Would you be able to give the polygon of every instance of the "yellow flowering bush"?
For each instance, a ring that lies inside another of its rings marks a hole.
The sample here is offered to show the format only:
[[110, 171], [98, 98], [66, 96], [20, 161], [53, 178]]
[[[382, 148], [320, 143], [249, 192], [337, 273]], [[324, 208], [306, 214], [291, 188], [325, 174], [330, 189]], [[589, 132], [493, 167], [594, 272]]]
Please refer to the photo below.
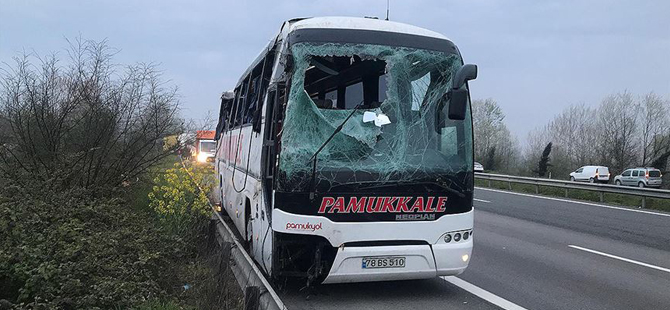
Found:
[[149, 205], [156, 213], [164, 224], [175, 233], [181, 234], [190, 230], [197, 230], [200, 225], [204, 224], [204, 220], [210, 215], [212, 211], [207, 195], [210, 189], [213, 177], [211, 173], [211, 169], [199, 166], [190, 166], [184, 167], [180, 163], [176, 163], [173, 168], [165, 170], [165, 172], [154, 179], [155, 184], [152, 190], [149, 194]]

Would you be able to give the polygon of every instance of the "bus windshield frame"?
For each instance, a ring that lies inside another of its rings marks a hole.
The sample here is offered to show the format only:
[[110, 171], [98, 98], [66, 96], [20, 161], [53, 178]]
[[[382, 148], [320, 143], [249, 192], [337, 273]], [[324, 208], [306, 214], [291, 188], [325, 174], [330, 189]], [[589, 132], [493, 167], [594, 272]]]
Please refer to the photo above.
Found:
[[[352, 108], [363, 101], [361, 107], [319, 155], [316, 174], [318, 191], [327, 191], [343, 185], [371, 185], [433, 181], [437, 179], [448, 179], [459, 191], [469, 190], [473, 164], [472, 145], [472, 123], [469, 107], [464, 121], [445, 119], [448, 100], [445, 96], [451, 84], [451, 78], [462, 64], [461, 56], [447, 47], [442, 50], [391, 45], [339, 42], [302, 42], [292, 43], [290, 50], [294, 65], [282, 136], [277, 189], [286, 192], [303, 192], [308, 190], [312, 165], [309, 160], [316, 150], [344, 119], [352, 112]], [[360, 96], [347, 95], [350, 89]]]

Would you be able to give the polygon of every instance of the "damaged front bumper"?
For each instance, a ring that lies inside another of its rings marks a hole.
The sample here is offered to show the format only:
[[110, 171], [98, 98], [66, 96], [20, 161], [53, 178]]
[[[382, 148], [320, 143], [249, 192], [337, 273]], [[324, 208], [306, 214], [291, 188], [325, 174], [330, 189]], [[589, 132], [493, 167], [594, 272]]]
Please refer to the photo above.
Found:
[[[472, 253], [473, 237], [445, 242], [444, 236], [447, 232], [462, 231], [472, 232], [473, 218], [473, 211], [445, 216], [433, 221], [399, 222], [365, 222], [361, 223], [341, 222], [334, 222], [324, 217], [297, 215], [274, 209], [273, 214], [273, 229], [278, 232], [305, 235], [316, 235], [325, 238], [337, 251], [323, 283], [340, 283], [419, 279], [457, 275], [461, 273], [467, 268]], [[365, 263], [370, 260], [389, 260], [402, 260], [401, 266], [394, 265], [372, 268]], [[401, 240], [407, 240], [406, 244]]]

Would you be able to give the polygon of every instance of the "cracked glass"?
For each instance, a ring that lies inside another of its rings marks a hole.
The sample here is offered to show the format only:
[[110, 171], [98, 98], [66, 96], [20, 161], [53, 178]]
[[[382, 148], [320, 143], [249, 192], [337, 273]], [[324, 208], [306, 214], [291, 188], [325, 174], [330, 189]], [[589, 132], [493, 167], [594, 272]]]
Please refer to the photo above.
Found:
[[[443, 178], [465, 185], [465, 178], [472, 169], [472, 132], [469, 103], [464, 121], [446, 119], [449, 101], [445, 96], [451, 84], [451, 78], [463, 64], [458, 55], [428, 50], [400, 47], [362, 44], [301, 42], [290, 46], [294, 67], [288, 101], [286, 106], [284, 126], [281, 133], [281, 151], [279, 161], [278, 190], [286, 192], [309, 191], [312, 185], [313, 156], [340, 124], [353, 112], [352, 116], [316, 157], [315, 189], [319, 192], [332, 190], [341, 185], [380, 184], [392, 182], [433, 181]], [[352, 109], [364, 100], [357, 110]]]

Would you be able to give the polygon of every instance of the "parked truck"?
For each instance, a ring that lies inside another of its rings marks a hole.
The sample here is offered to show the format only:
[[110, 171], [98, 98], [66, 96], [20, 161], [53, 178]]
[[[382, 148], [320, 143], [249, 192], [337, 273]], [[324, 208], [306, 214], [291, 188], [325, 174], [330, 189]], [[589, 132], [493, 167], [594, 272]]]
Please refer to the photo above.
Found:
[[214, 162], [216, 150], [215, 131], [205, 130], [197, 130], [196, 133], [196, 137], [192, 156], [197, 162], [201, 163], [210, 162]]

